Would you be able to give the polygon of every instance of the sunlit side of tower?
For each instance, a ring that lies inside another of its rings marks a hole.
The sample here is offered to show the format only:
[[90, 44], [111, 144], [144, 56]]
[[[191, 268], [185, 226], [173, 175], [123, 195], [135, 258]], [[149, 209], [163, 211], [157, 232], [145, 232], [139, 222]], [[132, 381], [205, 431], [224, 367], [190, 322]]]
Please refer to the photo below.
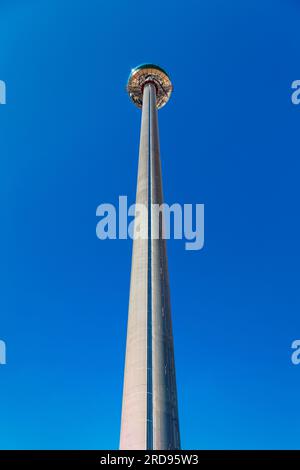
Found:
[[[152, 204], [163, 204], [163, 198], [157, 110], [166, 104], [172, 92], [172, 84], [166, 72], [158, 66], [151, 64], [146, 64], [133, 69], [128, 80], [127, 89], [131, 99], [142, 111], [136, 203], [145, 205], [148, 209], [148, 214], [144, 229], [148, 235], [147, 239], [136, 238], [133, 242], [130, 293], [127, 334], [120, 444], [120, 449], [180, 449], [180, 443], [174, 355], [166, 243], [162, 236], [163, 220], [157, 221], [152, 208]], [[157, 232], [159, 237], [152, 237]]]

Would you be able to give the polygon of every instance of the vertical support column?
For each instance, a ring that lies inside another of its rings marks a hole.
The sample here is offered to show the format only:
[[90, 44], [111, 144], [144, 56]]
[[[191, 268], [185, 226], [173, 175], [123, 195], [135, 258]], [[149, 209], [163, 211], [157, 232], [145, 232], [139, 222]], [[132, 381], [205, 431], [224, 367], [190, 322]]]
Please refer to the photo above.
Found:
[[[148, 239], [135, 239], [133, 245], [130, 293], [123, 396], [120, 449], [180, 449], [180, 444], [173, 343], [166, 244], [162, 237], [162, 224], [154, 216], [152, 204], [162, 204], [163, 198], [156, 99], [156, 89], [153, 83], [144, 86], [139, 158], [139, 163], [136, 202], [145, 205], [148, 209], [147, 227], [143, 228], [148, 235]], [[159, 239], [153, 239], [152, 233], [159, 233]]]

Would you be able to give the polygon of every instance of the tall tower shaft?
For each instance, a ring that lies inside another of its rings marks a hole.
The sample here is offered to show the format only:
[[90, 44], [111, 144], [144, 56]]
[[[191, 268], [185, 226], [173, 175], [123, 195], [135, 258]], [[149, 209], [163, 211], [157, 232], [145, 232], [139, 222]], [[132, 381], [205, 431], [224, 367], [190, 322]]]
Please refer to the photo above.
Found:
[[162, 69], [150, 64], [139, 67], [132, 72], [128, 85], [128, 91], [133, 101], [142, 109], [142, 113], [136, 203], [147, 207], [147, 221], [145, 219], [147, 238], [134, 238], [133, 245], [130, 292], [122, 412], [120, 449], [180, 449], [180, 444], [174, 355], [166, 243], [163, 237], [163, 220], [154, 216], [153, 204], [163, 204], [163, 198], [157, 109], [166, 103], [170, 95], [172, 86], [168, 76]]

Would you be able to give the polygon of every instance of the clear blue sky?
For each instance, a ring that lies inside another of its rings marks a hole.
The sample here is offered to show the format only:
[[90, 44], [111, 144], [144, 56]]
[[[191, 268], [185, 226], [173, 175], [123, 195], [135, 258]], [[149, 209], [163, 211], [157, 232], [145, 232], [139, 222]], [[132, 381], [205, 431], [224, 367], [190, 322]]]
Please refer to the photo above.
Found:
[[205, 249], [197, 252], [184, 251], [184, 241], [171, 241], [168, 245], [182, 446], [195, 449], [262, 448], [300, 448], [299, 423], [300, 366], [291, 365], [291, 341], [300, 338], [299, 264], [300, 260], [299, 185], [299, 134], [300, 108], [290, 103], [290, 83], [299, 78], [300, 8], [297, 0], [236, 0], [138, 1], [2, 0], [0, 7], [0, 79], [7, 82], [7, 106], [0, 106], [0, 192], [1, 214], [0, 249], [0, 338], [7, 342], [7, 366], [0, 366], [0, 448], [63, 448], [118, 448], [132, 241], [100, 241], [95, 237], [96, 207], [103, 202], [116, 203], [120, 194], [135, 200], [140, 113], [130, 102], [124, 90], [130, 69], [142, 62], [157, 62], [171, 74], [175, 89], [169, 104], [159, 112], [165, 199], [169, 203], [204, 203], [206, 208]]

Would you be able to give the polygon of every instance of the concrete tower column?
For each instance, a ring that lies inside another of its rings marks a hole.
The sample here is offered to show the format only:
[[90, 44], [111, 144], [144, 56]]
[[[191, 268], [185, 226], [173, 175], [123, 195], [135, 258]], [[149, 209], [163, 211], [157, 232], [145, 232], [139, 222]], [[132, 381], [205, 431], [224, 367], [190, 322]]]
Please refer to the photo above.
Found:
[[157, 113], [157, 85], [150, 80], [144, 84], [142, 91], [142, 114], [136, 203], [144, 205], [149, 212], [141, 230], [148, 235], [145, 239], [138, 238], [133, 241], [133, 246], [127, 336], [123, 396], [120, 449], [180, 449], [174, 357], [166, 245], [165, 241], [162, 237], [162, 220], [157, 218], [152, 204], [162, 204], [163, 200]]

